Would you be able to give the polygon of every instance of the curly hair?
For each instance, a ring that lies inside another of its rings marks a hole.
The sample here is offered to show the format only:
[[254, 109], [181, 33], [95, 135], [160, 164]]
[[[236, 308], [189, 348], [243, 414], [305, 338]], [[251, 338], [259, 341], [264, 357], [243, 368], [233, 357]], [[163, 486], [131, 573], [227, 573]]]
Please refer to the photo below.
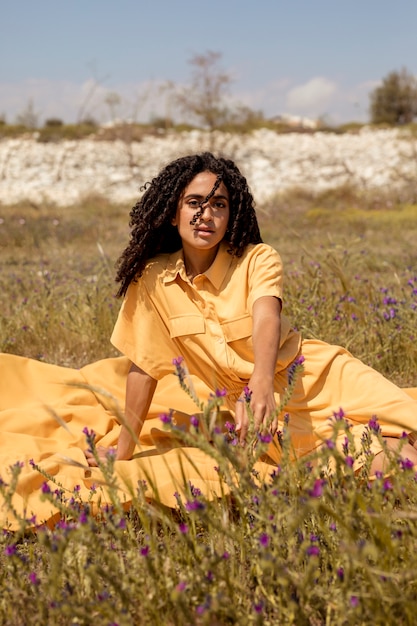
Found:
[[216, 157], [209, 152], [205, 153], [178, 158], [167, 165], [150, 183], [146, 183], [140, 190], [145, 192], [130, 211], [130, 223], [131, 231], [129, 243], [118, 260], [116, 281], [121, 283], [118, 293], [119, 298], [125, 294], [130, 283], [140, 277], [148, 261], [159, 253], [169, 253], [177, 251], [183, 246], [176, 227], [172, 225], [182, 193], [197, 174], [207, 171], [216, 175], [225, 185], [229, 193], [230, 214], [225, 239], [230, 245], [229, 252], [233, 255], [240, 257], [248, 244], [262, 242], [254, 206], [254, 201], [246, 180], [233, 161], [222, 157]]

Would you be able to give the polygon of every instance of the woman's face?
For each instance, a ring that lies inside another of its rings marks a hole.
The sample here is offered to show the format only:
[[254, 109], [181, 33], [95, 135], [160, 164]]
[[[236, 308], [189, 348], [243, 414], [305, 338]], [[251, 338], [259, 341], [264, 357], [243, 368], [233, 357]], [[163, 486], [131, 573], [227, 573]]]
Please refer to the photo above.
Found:
[[[210, 195], [218, 180], [217, 175], [207, 171], [196, 175], [186, 188], [180, 198], [175, 217], [171, 223], [177, 228], [182, 241], [184, 252], [189, 253], [203, 251], [212, 251], [217, 248], [224, 237], [227, 229], [230, 214], [229, 201], [229, 192], [222, 181], [207, 202], [203, 202]], [[196, 220], [195, 215], [200, 213]]]

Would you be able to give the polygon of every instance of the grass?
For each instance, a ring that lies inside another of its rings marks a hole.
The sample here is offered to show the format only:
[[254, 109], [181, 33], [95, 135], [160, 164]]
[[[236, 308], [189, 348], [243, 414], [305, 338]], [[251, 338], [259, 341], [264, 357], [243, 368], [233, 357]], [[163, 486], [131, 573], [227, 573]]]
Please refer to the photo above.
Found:
[[[243, 450], [233, 445], [233, 426], [228, 440], [213, 431], [214, 446], [209, 447], [198, 423], [189, 430], [192, 443], [213, 455], [230, 494], [210, 503], [190, 484], [174, 512], [146, 502], [143, 485], [137, 485], [130, 513], [124, 511], [110, 457], [105, 468], [113, 503], [99, 512], [59, 485], [44, 484], [42, 496], [62, 510], [62, 519], [54, 528], [39, 527], [36, 534], [29, 532], [30, 520], [21, 519], [21, 531], [0, 536], [0, 624], [26, 624], [30, 609], [30, 624], [138, 624], [201, 625], [246, 624], [294, 624], [307, 625], [388, 623], [414, 624], [417, 588], [414, 559], [417, 547], [417, 484], [414, 470], [391, 453], [390, 475], [368, 480], [370, 456], [358, 476], [353, 473], [350, 459], [369, 450], [369, 438], [378, 437], [377, 427], [369, 428], [360, 450], [355, 450], [347, 429], [345, 449], [339, 452], [332, 443], [345, 422], [334, 418], [334, 435], [313, 460], [288, 463], [290, 451], [286, 430], [281, 435], [283, 462], [272, 468], [268, 482], [258, 482], [255, 463], [265, 444]], [[294, 192], [259, 209], [263, 237], [281, 252], [286, 270], [286, 312], [303, 334], [341, 344], [402, 386], [416, 386], [417, 231], [416, 206], [398, 203], [390, 198], [364, 198], [347, 188], [317, 198]], [[21, 206], [0, 207], [0, 350], [76, 367], [115, 353], [108, 341], [119, 305], [114, 297], [113, 266], [128, 237], [128, 208], [109, 205], [101, 199], [92, 198], [82, 206], [68, 208]], [[1, 469], [0, 491], [6, 499], [14, 492], [21, 466]], [[331, 462], [335, 469], [331, 476], [326, 469]]]

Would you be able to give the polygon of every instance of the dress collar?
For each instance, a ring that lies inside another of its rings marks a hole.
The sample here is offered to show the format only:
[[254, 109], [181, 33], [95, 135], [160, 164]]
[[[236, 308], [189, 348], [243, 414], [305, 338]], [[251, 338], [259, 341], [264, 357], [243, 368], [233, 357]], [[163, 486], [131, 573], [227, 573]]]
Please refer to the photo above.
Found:
[[[222, 240], [215, 258], [213, 262], [203, 275], [209, 280], [216, 289], [220, 289], [222, 283], [233, 259], [232, 255], [227, 252], [231, 245]], [[168, 261], [163, 280], [164, 285], [174, 281], [178, 276], [184, 281], [189, 282], [189, 279], [187, 278], [182, 249], [169, 255]]]

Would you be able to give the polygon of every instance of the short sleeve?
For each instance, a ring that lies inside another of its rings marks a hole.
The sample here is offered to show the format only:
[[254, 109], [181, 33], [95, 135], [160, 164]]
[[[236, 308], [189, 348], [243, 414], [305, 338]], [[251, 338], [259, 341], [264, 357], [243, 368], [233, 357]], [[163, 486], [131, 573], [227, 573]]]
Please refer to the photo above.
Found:
[[248, 305], [249, 310], [252, 311], [253, 304], [259, 298], [265, 296], [273, 296], [282, 300], [283, 266], [280, 255], [270, 246], [264, 244], [255, 247], [252, 252], [252, 257], [250, 260], [248, 270], [248, 282], [249, 286]]
[[170, 340], [169, 331], [156, 306], [150, 297], [144, 280], [140, 277], [137, 282], [130, 284], [118, 316], [111, 338], [111, 343], [134, 363], [152, 377], [158, 379], [173, 371], [172, 360], [175, 356], [173, 346]]

